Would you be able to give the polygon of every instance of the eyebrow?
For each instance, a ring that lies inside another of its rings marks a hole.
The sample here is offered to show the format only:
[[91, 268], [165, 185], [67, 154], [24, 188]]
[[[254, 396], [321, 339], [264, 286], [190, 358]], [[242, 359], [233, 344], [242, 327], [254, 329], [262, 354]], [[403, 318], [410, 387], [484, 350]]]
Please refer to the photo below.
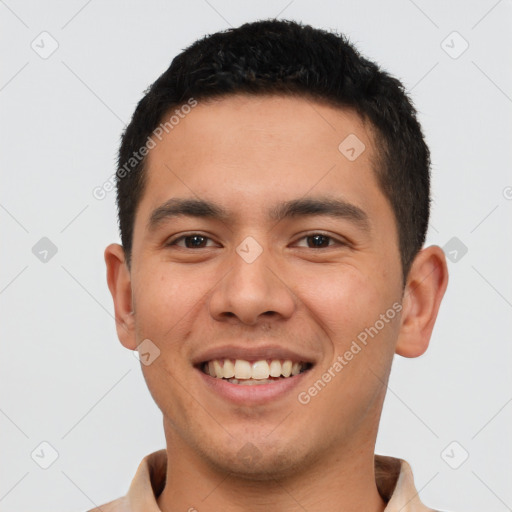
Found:
[[[278, 222], [288, 218], [299, 217], [318, 216], [316, 215], [345, 219], [356, 224], [365, 231], [370, 231], [370, 222], [367, 214], [360, 208], [343, 200], [326, 197], [319, 197], [315, 198], [303, 198], [287, 201], [270, 208], [268, 215], [269, 219]], [[172, 198], [155, 209], [152, 213], [148, 222], [148, 231], [153, 231], [164, 222], [180, 216], [196, 217], [228, 222], [231, 216], [225, 208], [213, 202], [200, 199], [194, 199]]]

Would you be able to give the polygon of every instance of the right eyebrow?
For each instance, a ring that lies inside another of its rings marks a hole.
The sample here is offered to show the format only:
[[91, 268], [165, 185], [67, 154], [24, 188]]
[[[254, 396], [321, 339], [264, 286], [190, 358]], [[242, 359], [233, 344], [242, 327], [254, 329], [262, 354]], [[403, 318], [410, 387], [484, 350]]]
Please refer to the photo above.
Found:
[[188, 199], [172, 198], [167, 201], [155, 209], [150, 216], [147, 227], [148, 231], [152, 231], [165, 221], [180, 216], [188, 216], [202, 218], [208, 218], [225, 222], [228, 218], [228, 213], [220, 206], [208, 201], [197, 199]]

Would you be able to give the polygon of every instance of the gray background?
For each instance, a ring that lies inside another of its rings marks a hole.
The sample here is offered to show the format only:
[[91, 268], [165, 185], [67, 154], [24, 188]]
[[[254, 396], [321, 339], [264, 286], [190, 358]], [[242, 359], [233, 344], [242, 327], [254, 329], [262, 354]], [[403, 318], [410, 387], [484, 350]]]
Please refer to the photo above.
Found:
[[[181, 2], [68, 1], [62, 2], [0, 0], [1, 73], [0, 80], [2, 185], [0, 195], [2, 247], [0, 266], [1, 355], [0, 362], [0, 511], [79, 511], [124, 494], [143, 455], [165, 446], [160, 414], [146, 390], [137, 359], [118, 342], [114, 326], [112, 301], [106, 285], [103, 251], [107, 244], [118, 239], [113, 191], [101, 202], [91, 192], [113, 174], [119, 137], [144, 89], [166, 69], [174, 55], [202, 35], [261, 18], [282, 17], [344, 32], [368, 56], [405, 82], [417, 106], [432, 151], [434, 206], [428, 241], [448, 248], [451, 279], [428, 352], [418, 359], [395, 358], [376, 451], [405, 458], [411, 463], [421, 499], [432, 507], [455, 512], [512, 511], [512, 380], [511, 363], [512, 293], [510, 265], [512, 197], [511, 154], [512, 72], [511, 63], [511, 1], [325, 1], [283, 0], [240, 2], [217, 0]], [[45, 236], [57, 247], [57, 254], [45, 253]], [[53, 460], [48, 442], [59, 456], [47, 470], [40, 467]]]

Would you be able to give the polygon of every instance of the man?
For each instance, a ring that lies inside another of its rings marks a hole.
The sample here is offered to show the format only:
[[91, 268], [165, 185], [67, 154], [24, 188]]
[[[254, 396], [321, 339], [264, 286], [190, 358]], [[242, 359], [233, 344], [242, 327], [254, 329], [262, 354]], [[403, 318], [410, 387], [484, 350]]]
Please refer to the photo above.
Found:
[[448, 278], [444, 254], [438, 246], [423, 248], [429, 215], [429, 154], [414, 109], [399, 82], [359, 55], [343, 37], [292, 22], [274, 20], [252, 23], [199, 40], [174, 59], [169, 69], [147, 90], [122, 138], [117, 176], [119, 217], [122, 245], [112, 244], [105, 250], [108, 284], [114, 301], [118, 338], [126, 348], [139, 351], [143, 373], [154, 400], [162, 412], [167, 449], [148, 455], [141, 463], [126, 496], [101, 507], [102, 511], [385, 511], [426, 511], [415, 490], [410, 466], [403, 460], [374, 454], [377, 431], [393, 356], [418, 357], [426, 351]]

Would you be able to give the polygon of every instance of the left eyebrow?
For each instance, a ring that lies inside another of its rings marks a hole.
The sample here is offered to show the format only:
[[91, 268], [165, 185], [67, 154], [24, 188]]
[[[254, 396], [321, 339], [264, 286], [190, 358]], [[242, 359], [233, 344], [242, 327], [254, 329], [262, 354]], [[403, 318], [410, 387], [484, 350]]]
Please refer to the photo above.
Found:
[[365, 231], [370, 231], [370, 222], [367, 214], [360, 208], [343, 200], [325, 197], [318, 197], [316, 198], [304, 198], [288, 201], [276, 206], [270, 210], [270, 218], [278, 222], [286, 218], [296, 217], [317, 216], [317, 215], [345, 219], [350, 221], [356, 224]]
[[[367, 214], [360, 208], [343, 200], [325, 197], [295, 199], [281, 203], [269, 209], [268, 213], [269, 219], [278, 222], [288, 218], [299, 217], [326, 216], [348, 220], [356, 224], [365, 231], [370, 231], [370, 222]], [[224, 222], [229, 222], [230, 216], [229, 212], [217, 203], [193, 198], [172, 198], [155, 209], [152, 213], [148, 222], [148, 231], [153, 231], [162, 223], [170, 219], [180, 216], [185, 216], [201, 218], [207, 218]]]

